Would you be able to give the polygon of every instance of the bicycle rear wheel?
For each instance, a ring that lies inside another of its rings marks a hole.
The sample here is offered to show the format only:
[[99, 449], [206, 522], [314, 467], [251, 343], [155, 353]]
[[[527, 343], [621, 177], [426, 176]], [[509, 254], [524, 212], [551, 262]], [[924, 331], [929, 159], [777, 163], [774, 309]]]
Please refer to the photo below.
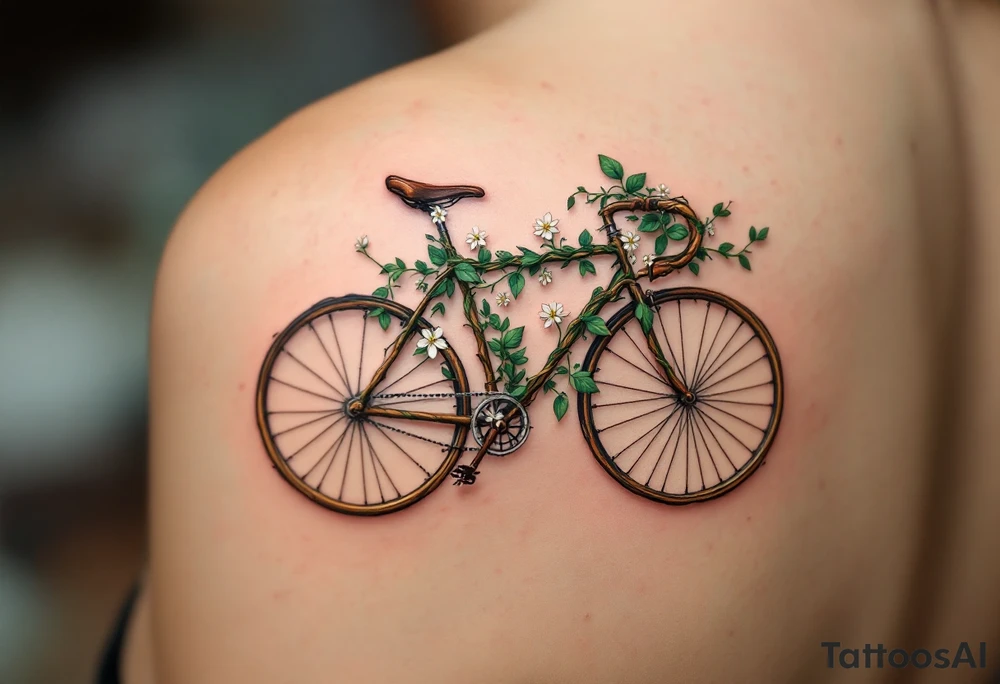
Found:
[[[460, 457], [469, 426], [350, 414], [346, 409], [378, 368], [412, 311], [392, 301], [368, 296], [351, 295], [322, 301], [301, 315], [275, 338], [262, 366], [257, 386], [257, 421], [266, 451], [279, 473], [293, 486], [315, 502], [338, 512], [361, 515], [376, 515], [397, 511], [416, 502], [440, 485]], [[466, 373], [453, 349], [438, 350], [434, 359], [403, 349], [367, 405], [463, 416], [472, 415]], [[418, 329], [435, 327], [421, 318]]]
[[694, 401], [685, 401], [662, 377], [631, 306], [619, 312], [607, 323], [611, 334], [595, 339], [582, 366], [592, 374], [600, 393], [578, 395], [581, 425], [597, 461], [620, 483], [637, 494], [666, 504], [686, 504], [718, 497], [744, 482], [762, 463], [776, 434], [783, 406], [783, 385], [780, 362], [773, 340], [760, 320], [741, 304], [721, 294], [697, 288], [675, 288], [652, 293], [654, 335], [675, 372], [694, 395]]

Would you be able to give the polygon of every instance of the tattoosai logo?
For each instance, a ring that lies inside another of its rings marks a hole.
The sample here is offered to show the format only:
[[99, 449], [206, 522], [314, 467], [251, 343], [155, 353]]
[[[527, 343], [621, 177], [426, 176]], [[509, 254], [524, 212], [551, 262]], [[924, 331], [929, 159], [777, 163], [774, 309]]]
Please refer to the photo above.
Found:
[[841, 642], [821, 642], [821, 647], [826, 650], [826, 668], [864, 669], [890, 667], [895, 669], [910, 668], [922, 669], [933, 667], [938, 669], [957, 668], [982, 669], [986, 668], [986, 642], [981, 642], [976, 645], [971, 645], [967, 642], [960, 642], [953, 654], [950, 648], [927, 649], [921, 648], [910, 651], [899, 648], [888, 650], [882, 643], [874, 647], [870, 644], [865, 644], [863, 648], [843, 648]]

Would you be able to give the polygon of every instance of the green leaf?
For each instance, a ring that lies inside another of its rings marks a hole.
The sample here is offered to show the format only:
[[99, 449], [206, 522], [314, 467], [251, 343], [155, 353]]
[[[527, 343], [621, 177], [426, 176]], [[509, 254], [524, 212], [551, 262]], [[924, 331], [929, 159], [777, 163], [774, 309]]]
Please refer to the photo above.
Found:
[[436, 313], [440, 313], [441, 315], [445, 315], [445, 306], [443, 302], [437, 302], [432, 308], [431, 313], [432, 317]]
[[567, 210], [572, 209], [575, 203], [575, 196], [571, 195], [567, 200]]
[[553, 405], [554, 414], [559, 422], [565, 415], [569, 407], [569, 401], [565, 393], [561, 393], [556, 396]]
[[445, 264], [447, 260], [446, 252], [441, 248], [430, 245], [428, 247], [428, 252], [431, 263], [437, 266], [441, 266]]
[[405, 269], [406, 267], [405, 262], [403, 262], [399, 257], [395, 257], [395, 262], [399, 269]]
[[521, 382], [526, 375], [526, 371], [522, 369], [513, 375], [512, 382], [517, 383]]
[[542, 268], [542, 264], [535, 264], [528, 268], [529, 275], [533, 277], [538, 274], [538, 273]]
[[389, 263], [384, 265], [383, 265], [381, 273], [394, 274], [398, 270], [397, 266], [393, 263]]
[[488, 314], [489, 318], [489, 325], [500, 332], [501, 320], [499, 315], [495, 313], [490, 313], [492, 314]]
[[510, 252], [502, 250], [497, 250], [495, 253], [496, 258], [502, 262], [510, 261], [514, 256]]
[[627, 192], [634, 193], [640, 190], [644, 187], [646, 179], [646, 173], [632, 174], [628, 177], [624, 185]]
[[467, 262], [460, 262], [455, 265], [455, 274], [461, 281], [476, 284], [481, 283], [481, 278], [473, 266]]
[[756, 241], [757, 237], [757, 231], [755, 227], [751, 226], [749, 230], [749, 238], [751, 242]]
[[441, 366], [442, 373], [444, 377], [450, 380], [454, 380], [455, 377], [450, 369], [446, 364]]
[[769, 227], [762, 227], [758, 232], [757, 237], [757, 241], [761, 241], [765, 240], [769, 231]]
[[420, 273], [425, 275], [431, 270], [425, 262], [421, 260], [417, 260], [415, 263], [415, 267]]
[[490, 306], [487, 300], [484, 298], [481, 303], [481, 310], [484, 316], [490, 316]]
[[588, 371], [576, 371], [570, 375], [570, 384], [575, 390], [581, 393], [598, 393], [599, 389]]
[[519, 271], [512, 274], [509, 278], [509, 283], [512, 296], [516, 299], [522, 291], [525, 285], [525, 279], [523, 274]]
[[698, 276], [700, 268], [698, 264], [693, 262], [689, 262], [688, 267], [691, 271], [693, 273]]
[[531, 266], [537, 264], [542, 259], [542, 255], [523, 247], [518, 247], [522, 253], [521, 263], [525, 266]]
[[510, 324], [510, 319], [505, 317], [499, 327], [499, 332], [504, 332], [509, 328]]
[[675, 240], [682, 240], [688, 237], [689, 232], [686, 226], [676, 222], [667, 229], [667, 234], [670, 239]]
[[515, 365], [522, 365], [526, 364], [528, 360], [525, 353], [527, 348], [523, 348], [514, 352], [509, 355], [510, 361]]
[[481, 264], [485, 264], [490, 262], [492, 258], [492, 255], [489, 249], [482, 247], [478, 253], [478, 260]]
[[727, 217], [731, 215], [731, 211], [727, 209], [723, 209], [718, 215], [718, 216], [723, 217]]
[[488, 340], [488, 345], [490, 349], [495, 355], [500, 356], [503, 350], [499, 339], [494, 339]]
[[703, 261], [708, 257], [708, 253], [705, 247], [700, 247], [696, 252], [695, 257]]
[[648, 332], [651, 330], [653, 321], [653, 315], [651, 309], [643, 302], [641, 301], [636, 304], [635, 315], [639, 321], [644, 332]]
[[592, 298], [598, 295], [599, 294], [604, 290], [603, 286], [597, 286], [593, 291], [591, 297]]
[[556, 385], [555, 381], [550, 379], [544, 383], [543, 389], [546, 393], [555, 389]]
[[625, 217], [627, 221], [634, 222], [639, 220], [639, 217], [635, 215], [628, 215]]
[[427, 354], [427, 348], [425, 347], [417, 347], [413, 353], [414, 356], [418, 355]]
[[448, 283], [452, 282], [450, 278], [449, 279], [441, 281], [436, 285], [430, 296], [435, 297], [445, 294], [448, 286]]
[[526, 394], [527, 387], [523, 385], [511, 388], [508, 388], [508, 392], [515, 398], [520, 398]]
[[387, 298], [389, 295], [389, 287], [379, 287], [372, 292], [373, 296], [381, 298]]
[[601, 170], [608, 177], [617, 180], [622, 180], [624, 173], [622, 164], [616, 160], [600, 153], [598, 156]]
[[590, 246], [593, 242], [593, 238], [590, 232], [586, 229], [582, 231], [579, 237], [579, 244], [584, 247]]
[[654, 250], [657, 255], [661, 255], [665, 251], [667, 247], [668, 241], [667, 235], [661, 233], [656, 239], [654, 246]]
[[368, 312], [367, 316], [371, 318], [376, 318], [385, 312], [384, 307], [378, 307], [373, 309]]
[[589, 273], [597, 275], [596, 268], [592, 262], [588, 260], [581, 260], [579, 263], [579, 270], [582, 277]]
[[512, 349], [518, 347], [521, 343], [524, 329], [524, 325], [519, 327], [512, 329], [505, 333], [504, 333], [501, 344], [505, 349]]
[[713, 206], [712, 215], [717, 217], [721, 216], [724, 209], [724, 203], [720, 202]]
[[751, 270], [751, 266], [749, 260], [745, 255], [741, 254], [738, 257], [740, 265], [747, 270]]
[[648, 213], [643, 216], [638, 229], [641, 232], [653, 232], [660, 229], [660, 214]]
[[733, 243], [726, 242], [719, 245], [718, 251], [724, 254], [728, 254], [734, 247]]
[[449, 298], [453, 296], [455, 292], [455, 282], [453, 278], [449, 278], [444, 281], [445, 285], [446, 293]]
[[606, 336], [611, 334], [604, 320], [595, 315], [582, 317], [588, 331], [597, 335], [602, 335]]

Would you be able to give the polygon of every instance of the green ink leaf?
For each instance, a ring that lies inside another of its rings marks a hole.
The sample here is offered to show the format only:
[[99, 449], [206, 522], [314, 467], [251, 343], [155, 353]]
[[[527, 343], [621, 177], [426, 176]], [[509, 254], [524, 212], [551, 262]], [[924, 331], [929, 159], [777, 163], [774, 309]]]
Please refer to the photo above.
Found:
[[489, 325], [500, 332], [501, 320], [499, 315], [495, 313], [490, 313], [492, 314], [488, 314], [489, 318]]
[[519, 327], [512, 329], [505, 333], [504, 333], [501, 344], [505, 349], [512, 349], [518, 347], [521, 343], [524, 329], [524, 325]]
[[423, 354], [427, 354], [427, 348], [425, 347], [417, 347], [413, 353], [414, 356]]
[[554, 414], [559, 422], [565, 415], [569, 407], [569, 402], [568, 398], [564, 393], [561, 393], [556, 396], [553, 405]]
[[555, 389], [556, 385], [555, 381], [550, 379], [544, 383], [543, 389], [545, 393], [547, 393]]
[[448, 280], [441, 281], [436, 285], [430, 296], [435, 297], [439, 296], [446, 293], [447, 287], [447, 283], [452, 282], [449, 278]]
[[510, 325], [510, 319], [505, 317], [499, 328], [499, 332], [504, 332], [508, 329]]
[[713, 206], [713, 211], [712, 209], [713, 216], [717, 217], [721, 216], [724, 209], [724, 203], [720, 202]]
[[695, 257], [703, 261], [708, 257], [708, 253], [705, 247], [700, 247], [696, 252]]
[[458, 278], [464, 282], [475, 284], [481, 283], [481, 278], [473, 266], [467, 262], [460, 262], [455, 265], [455, 273]]
[[718, 251], [722, 253], [727, 255], [734, 247], [733, 243], [726, 242], [719, 245]]
[[657, 255], [661, 255], [665, 251], [667, 247], [668, 241], [667, 235], [661, 233], [656, 239], [654, 246], [654, 250]]
[[585, 324], [588, 331], [597, 335], [602, 335], [606, 336], [611, 334], [604, 320], [594, 314], [589, 316], [586, 316], [582, 319]]
[[495, 253], [496, 258], [502, 262], [510, 261], [513, 257], [513, 254], [507, 251], [501, 250], [497, 250]]
[[579, 236], [579, 244], [584, 247], [592, 246], [593, 238], [589, 231], [585, 229]]
[[751, 226], [749, 230], [749, 238], [751, 242], [756, 241], [757, 237], [757, 231], [755, 227]]
[[496, 339], [492, 339], [488, 341], [488, 345], [490, 349], [495, 355], [500, 356], [503, 350], [500, 340]]
[[492, 255], [489, 249], [484, 247], [479, 249], [478, 256], [478, 261], [482, 264], [486, 264], [490, 262], [492, 258]]
[[443, 302], [437, 302], [432, 308], [431, 313], [432, 317], [436, 313], [440, 313], [441, 315], [445, 315], [445, 306]]
[[660, 215], [652, 213], [648, 213], [643, 216], [638, 229], [641, 232], [653, 232], [660, 229]]
[[373, 318], [377, 318], [385, 312], [384, 308], [378, 307], [368, 312], [367, 316]]
[[415, 263], [415, 268], [422, 274], [426, 275], [430, 270], [425, 262], [421, 260], [417, 260]]
[[543, 256], [529, 249], [522, 247], [518, 247], [522, 253], [522, 265], [527, 266], [531, 266], [540, 262]]
[[395, 262], [399, 269], [405, 269], [406, 267], [405, 262], [404, 262], [398, 257], [396, 257]]
[[449, 278], [444, 281], [445, 283], [446, 295], [450, 298], [454, 295], [455, 291], [455, 281], [451, 278]]
[[682, 240], [688, 237], [689, 232], [686, 226], [676, 222], [667, 229], [667, 234], [670, 239], [675, 240]]
[[575, 203], [575, 196], [572, 195], [568, 197], [567, 202], [567, 210], [571, 210]]
[[557, 375], [561, 375], [568, 374], [569, 372], [568, 368], [565, 366], [560, 366], [555, 371]]
[[522, 291], [525, 285], [525, 279], [523, 274], [519, 271], [512, 274], [509, 278], [509, 283], [512, 296], [516, 299]]
[[769, 229], [768, 227], [762, 227], [758, 232], [756, 240], [758, 241], [762, 241], [766, 239]]
[[428, 252], [431, 263], [437, 266], [441, 266], [445, 264], [447, 260], [446, 252], [442, 249], [429, 244], [428, 248]]
[[632, 222], [638, 221], [639, 217], [635, 215], [628, 215], [625, 217], [627, 221]]
[[442, 373], [444, 377], [450, 380], [454, 380], [455, 377], [450, 369], [446, 364], [441, 366]]
[[526, 364], [528, 360], [526, 354], [526, 348], [523, 348], [511, 353], [509, 356], [511, 362], [515, 365], [522, 365]]
[[596, 268], [592, 262], [588, 260], [581, 260], [579, 263], [579, 270], [582, 277], [589, 273], [596, 275]]
[[508, 388], [508, 392], [515, 398], [520, 398], [526, 394], [527, 387], [523, 385], [511, 388]]
[[387, 298], [389, 295], [389, 289], [386, 287], [380, 287], [373, 291], [373, 296], [381, 298]]
[[598, 156], [601, 170], [608, 177], [617, 180], [622, 180], [624, 173], [622, 164], [616, 160], [600, 153]]
[[627, 192], [634, 193], [640, 190], [644, 187], [646, 179], [646, 174], [643, 173], [630, 175], [627, 179], [624, 186]]
[[699, 265], [693, 262], [688, 263], [688, 267], [691, 271], [693, 273], [697, 276], [699, 273], [700, 268]]
[[570, 384], [575, 390], [581, 393], [598, 393], [599, 389], [588, 371], [576, 371], [570, 375]]
[[540, 270], [541, 270], [542, 266], [541, 264], [535, 264], [528, 268], [529, 275], [533, 276], [537, 275]]
[[651, 330], [653, 321], [653, 315], [651, 310], [644, 302], [640, 301], [636, 306], [635, 313], [636, 318], [638, 319], [644, 332], [648, 332]]
[[484, 316], [490, 316], [490, 306], [486, 299], [483, 299], [482, 302], [481, 310]]
[[593, 290], [592, 294], [592, 298], [602, 292], [604, 288], [602, 286], [598, 286]]
[[740, 265], [747, 270], [751, 270], [750, 260], [744, 255], [740, 254], [738, 258]]

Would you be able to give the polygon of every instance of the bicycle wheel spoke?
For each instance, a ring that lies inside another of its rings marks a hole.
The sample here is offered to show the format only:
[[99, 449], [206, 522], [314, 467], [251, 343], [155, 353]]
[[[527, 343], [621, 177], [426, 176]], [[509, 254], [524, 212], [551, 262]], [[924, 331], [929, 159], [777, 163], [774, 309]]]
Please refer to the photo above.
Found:
[[658, 364], [657, 364], [646, 355], [629, 333], [627, 329], [623, 328], [622, 330], [642, 359], [646, 361], [654, 372], [652, 374], [646, 373], [666, 384], [659, 374]]
[[706, 375], [710, 372], [714, 372], [715, 364], [725, 351], [734, 338], [737, 332], [743, 328], [744, 322], [740, 321], [736, 328], [735, 328], [725, 344], [721, 347], [715, 358], [711, 363], [706, 365], [701, 377], [696, 379], [694, 386], [699, 387], [703, 382], [707, 381]]
[[[323, 415], [318, 417], [285, 429], [272, 433], [272, 436], [276, 438], [280, 436], [309, 425], [314, 424], [323, 420], [328, 419], [338, 412], [336, 411], [331, 411]], [[339, 422], [339, 419], [334, 422]]]
[[[340, 491], [338, 497], [340, 500], [344, 500], [344, 492], [348, 476], [348, 470], [350, 465], [355, 433], [358, 428], [358, 423], [352, 423], [352, 429], [349, 441], [349, 445], [345, 459], [344, 470], [342, 475]], [[320, 490], [322, 487], [322, 481], [320, 484]]]
[[385, 394], [389, 393], [389, 390], [418, 369], [429, 360], [429, 356], [424, 356], [424, 358], [416, 365], [390, 384], [380, 389], [379, 394]]
[[[680, 429], [677, 434], [677, 437], [672, 455], [668, 463], [666, 471], [664, 474], [663, 482], [660, 488], [660, 492], [665, 492], [668, 479], [677, 455], [682, 435], [686, 435], [687, 429], [687, 413], [686, 411], [682, 413], [682, 417], [678, 421], [678, 426]], [[684, 426], [685, 427], [681, 428], [680, 427], [683, 422]]]
[[272, 376], [269, 380], [302, 392], [337, 403], [341, 401], [340, 399], [308, 390], [282, 380]]
[[[639, 455], [629, 468], [625, 472], [630, 475], [635, 467], [643, 458], [655, 442], [659, 436], [679, 409], [679, 407], [674, 407], [676, 408], [661, 421], [653, 426], [639, 437], [623, 449], [612, 459], [617, 461], [622, 455], [643, 438], [655, 430], [655, 433]], [[668, 442], [673, 432], [673, 428], [666, 438]]]
[[371, 456], [373, 464], [373, 470], [379, 483], [380, 496], [385, 500], [385, 496], [382, 489], [381, 480], [378, 476], [378, 467], [381, 467], [383, 473], [388, 483], [396, 494], [393, 498], [398, 498], [403, 495], [393, 481], [386, 467], [375, 450], [372, 442], [366, 431], [363, 431], [369, 447], [369, 452]]
[[644, 413], [623, 420], [596, 431], [599, 433], [604, 432], [613, 428], [626, 424], [657, 412], [663, 410], [662, 407], [656, 407]]
[[728, 429], [720, 423], [713, 417], [695, 405], [695, 410], [705, 419], [709, 420], [725, 432], [742, 446], [749, 452], [752, 453], [753, 449], [748, 445], [743, 442], [740, 438], [735, 435]]
[[613, 349], [608, 348], [605, 350], [645, 375], [650, 377], [656, 380], [662, 384], [667, 384], [662, 379], [648, 372], [622, 356]]
[[361, 389], [361, 378], [363, 366], [366, 333], [367, 331], [367, 323], [369, 319], [368, 312], [366, 311], [362, 311], [362, 335], [360, 351], [360, 358], [358, 366], [358, 388]]
[[[658, 309], [656, 318], [659, 323], [663, 337], [667, 344], [667, 348], [670, 354], [672, 366], [678, 374], [683, 372], [677, 362], [677, 358], [670, 342], [663, 319], [661, 311]], [[681, 380], [686, 384], [686, 380], [681, 374]]]
[[703, 404], [713, 409], [721, 412], [763, 433], [767, 430], [755, 425], [744, 419], [726, 410], [712, 404], [708, 401], [703, 402]]
[[[317, 467], [326, 460], [327, 455], [331, 455], [330, 465], [336, 457], [336, 452], [339, 452], [339, 448], [352, 426], [347, 425], [336, 440], [332, 443], [330, 447], [303, 476], [301, 480], [306, 481]], [[330, 468], [328, 464], [327, 471]], [[324, 479], [326, 473], [324, 471]]]
[[[773, 380], [768, 380], [763, 382], [736, 389], [713, 393], [700, 393], [699, 396], [701, 398], [718, 397], [767, 386], [773, 384]], [[766, 405], [772, 405], [770, 402]]]
[[313, 333], [323, 350], [332, 367], [340, 379], [348, 389], [348, 393], [350, 394], [350, 387], [345, 375], [346, 371], [346, 367], [344, 373], [338, 368], [325, 344], [311, 321], [307, 325]]
[[707, 328], [708, 317], [711, 309], [711, 303], [706, 301], [706, 306], [705, 319], [702, 326], [698, 350], [694, 367], [691, 374], [692, 378], [697, 377], [698, 369], [702, 359], [702, 350], [705, 336], [705, 332]]
[[[672, 416], [677, 412], [677, 406], [676, 408], [661, 421], [656, 423], [645, 432], [640, 435], [622, 449], [616, 454], [612, 456], [612, 460], [616, 460], [639, 442], [645, 437], [655, 430], [667, 424]], [[629, 472], [635, 464], [633, 463], [633, 466], [629, 468]], [[641, 453], [639, 458], [640, 460], [642, 455]]]
[[743, 372], [750, 368], [758, 362], [767, 358], [767, 354], [766, 353], [761, 356], [756, 358], [752, 361], [740, 369], [732, 373], [704, 388], [705, 389], [710, 389]]
[[324, 434], [334, 427], [339, 421], [337, 421], [324, 429], [312, 438], [293, 453], [285, 458], [286, 461], [289, 461], [304, 450], [304, 449], [312, 444]]
[[639, 388], [626, 386], [605, 380], [600, 380], [595, 378], [595, 382], [600, 385], [604, 385], [608, 386], [646, 394], [654, 394], [660, 396], [674, 397], [676, 395], [672, 393], [668, 393], [656, 392]]
[[[708, 366], [709, 366], [708, 359], [711, 358], [712, 352], [718, 339], [720, 333], [730, 313], [730, 309], [726, 308], [724, 314], [716, 330], [711, 343], [705, 355], [705, 363], [702, 364], [702, 375]], [[696, 372], [693, 375], [693, 383], [696, 387], [700, 381], [700, 374]]]
[[665, 399], [674, 399], [673, 395], [668, 395], [664, 394], [663, 396], [653, 397], [649, 398], [601, 404], [596, 404], [592, 405], [593, 409], [601, 408], [624, 405], [649, 402], [652, 401], [661, 401]]
[[[710, 447], [697, 420], [697, 415], [693, 415], [692, 420], [693, 424], [701, 438], [714, 470], [717, 478], [721, 482], [723, 478], [716, 463]], [[703, 477], [703, 489], [704, 487], [704, 475]]]
[[428, 478], [432, 475], [419, 462], [413, 459], [412, 455], [400, 446], [389, 434], [380, 423], [369, 420], [370, 423], [376, 426], [376, 427], [390, 443], [391, 443], [415, 465], [423, 471]]
[[712, 373], [706, 377], [701, 381], [704, 383], [710, 380], [724, 368], [731, 361], [736, 358], [739, 353], [743, 351], [747, 346], [749, 344], [757, 338], [751, 336], [724, 361], [716, 366]]
[[[328, 318], [341, 361], [342, 364], [345, 370], [345, 375], [344, 379], [348, 389], [348, 394], [353, 395], [355, 392], [347, 378], [347, 366], [335, 324], [334, 325], [332, 314], [327, 314], [327, 318]], [[359, 384], [359, 390], [360, 388], [360, 382]]]
[[300, 366], [323, 383], [337, 394], [341, 400], [346, 399], [340, 390], [335, 387], [311, 368], [304, 363], [289, 351], [286, 348], [281, 351], [292, 359]]
[[712, 429], [708, 426], [707, 422], [701, 412], [696, 410], [695, 413], [696, 419], [700, 418], [702, 423], [707, 431], [712, 436], [714, 441], [718, 447], [720, 451], [734, 471], [738, 470], [737, 466], [733, 463], [725, 449], [720, 442]]
[[677, 299], [678, 319], [680, 334], [681, 358], [681, 368], [680, 372], [682, 380], [686, 378], [686, 365], [684, 341], [683, 322], [683, 317], [681, 309], [681, 300]]

